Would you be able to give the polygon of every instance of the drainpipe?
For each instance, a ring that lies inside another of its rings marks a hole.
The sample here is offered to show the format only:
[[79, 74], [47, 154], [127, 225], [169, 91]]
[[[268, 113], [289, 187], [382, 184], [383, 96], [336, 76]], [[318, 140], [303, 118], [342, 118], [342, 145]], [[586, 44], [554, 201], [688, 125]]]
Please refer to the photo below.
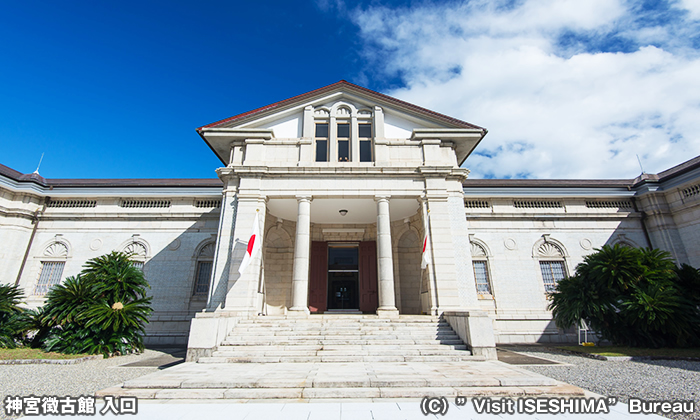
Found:
[[641, 213], [641, 217], [640, 221], [641, 225], [647, 244], [648, 248], [653, 248], [649, 234], [647, 228], [645, 221], [647, 218], [647, 214], [643, 211], [639, 211], [639, 209], [637, 205], [637, 202], [635, 197], [631, 197], [632, 203], [635, 211], [636, 211]]
[[32, 222], [34, 225], [23, 259], [15, 282], [15, 286], [19, 285], [20, 280], [33, 242], [36, 232], [38, 228], [39, 221], [46, 209], [50, 200], [50, 197], [46, 196], [42, 208], [35, 211], [32, 217]]

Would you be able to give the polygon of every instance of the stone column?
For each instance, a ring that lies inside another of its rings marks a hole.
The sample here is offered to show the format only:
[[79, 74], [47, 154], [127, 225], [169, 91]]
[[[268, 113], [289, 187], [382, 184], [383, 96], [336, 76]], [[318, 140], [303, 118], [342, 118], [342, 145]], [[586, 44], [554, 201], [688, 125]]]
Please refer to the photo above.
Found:
[[376, 313], [381, 316], [398, 316], [398, 311], [395, 304], [395, 295], [392, 250], [391, 232], [389, 206], [389, 196], [378, 196], [374, 198], [377, 203], [377, 246], [378, 268], [378, 291], [379, 305]]
[[293, 267], [292, 292], [292, 307], [288, 310], [293, 314], [309, 314], [308, 303], [309, 267], [310, 249], [310, 208], [311, 196], [297, 196], [298, 208], [295, 245]]

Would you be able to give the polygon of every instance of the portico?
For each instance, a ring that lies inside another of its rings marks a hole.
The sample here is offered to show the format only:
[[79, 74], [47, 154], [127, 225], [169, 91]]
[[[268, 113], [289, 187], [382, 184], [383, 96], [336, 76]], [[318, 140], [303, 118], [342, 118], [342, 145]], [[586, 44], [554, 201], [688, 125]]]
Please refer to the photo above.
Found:
[[[407, 104], [345, 82], [341, 83], [200, 128], [199, 133], [226, 165], [216, 171], [225, 188], [207, 309], [193, 321], [192, 328], [212, 317], [250, 318], [259, 315], [309, 316], [340, 311], [369, 314], [393, 318], [405, 313], [438, 315], [446, 311], [482, 311], [477, 300], [461, 186], [469, 171], [459, 167], [486, 132], [479, 127]], [[256, 216], [261, 228], [262, 251], [241, 274], [239, 270]], [[421, 268], [423, 242], [427, 235], [428, 267]]]

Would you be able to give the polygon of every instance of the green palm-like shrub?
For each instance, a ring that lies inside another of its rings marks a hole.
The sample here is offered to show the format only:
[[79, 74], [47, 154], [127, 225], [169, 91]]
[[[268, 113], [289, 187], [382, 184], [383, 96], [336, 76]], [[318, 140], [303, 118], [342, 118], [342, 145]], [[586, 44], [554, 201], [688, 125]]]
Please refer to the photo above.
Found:
[[128, 254], [114, 252], [88, 261], [80, 275], [68, 278], [63, 284], [54, 286], [48, 293], [42, 321], [52, 329], [43, 342], [43, 348], [48, 351], [57, 351], [66, 353], [119, 354], [143, 350], [143, 335], [145, 326], [152, 311], [150, 306], [152, 298], [146, 296], [146, 290], [149, 286], [140, 270], [134, 266]]
[[23, 292], [21, 288], [15, 285], [0, 284], [0, 347], [11, 348], [15, 348], [20, 340], [22, 334], [20, 325], [23, 309], [19, 306], [23, 297]]
[[677, 269], [668, 252], [655, 249], [639, 249], [616, 245], [603, 247], [592, 254], [585, 257], [583, 262], [577, 266], [574, 276], [560, 281], [551, 297], [550, 308], [558, 328], [567, 328], [584, 320], [604, 338], [616, 344], [647, 347], [680, 346], [700, 344], [700, 300], [697, 295], [700, 284], [700, 271], [686, 265]]

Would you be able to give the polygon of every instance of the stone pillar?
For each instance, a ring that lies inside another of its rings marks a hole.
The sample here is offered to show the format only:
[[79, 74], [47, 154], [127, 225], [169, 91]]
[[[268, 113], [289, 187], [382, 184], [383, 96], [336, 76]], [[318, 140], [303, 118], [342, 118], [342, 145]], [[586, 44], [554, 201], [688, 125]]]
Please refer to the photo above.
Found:
[[389, 196], [378, 196], [374, 198], [377, 203], [377, 246], [378, 268], [378, 291], [379, 305], [376, 313], [381, 316], [398, 316], [398, 311], [395, 304], [395, 295], [392, 250], [391, 232], [389, 206]]
[[292, 306], [288, 311], [298, 314], [309, 314], [308, 303], [309, 267], [310, 249], [310, 208], [311, 196], [297, 196], [298, 204], [298, 210], [296, 228], [296, 235], [293, 267], [292, 290]]

